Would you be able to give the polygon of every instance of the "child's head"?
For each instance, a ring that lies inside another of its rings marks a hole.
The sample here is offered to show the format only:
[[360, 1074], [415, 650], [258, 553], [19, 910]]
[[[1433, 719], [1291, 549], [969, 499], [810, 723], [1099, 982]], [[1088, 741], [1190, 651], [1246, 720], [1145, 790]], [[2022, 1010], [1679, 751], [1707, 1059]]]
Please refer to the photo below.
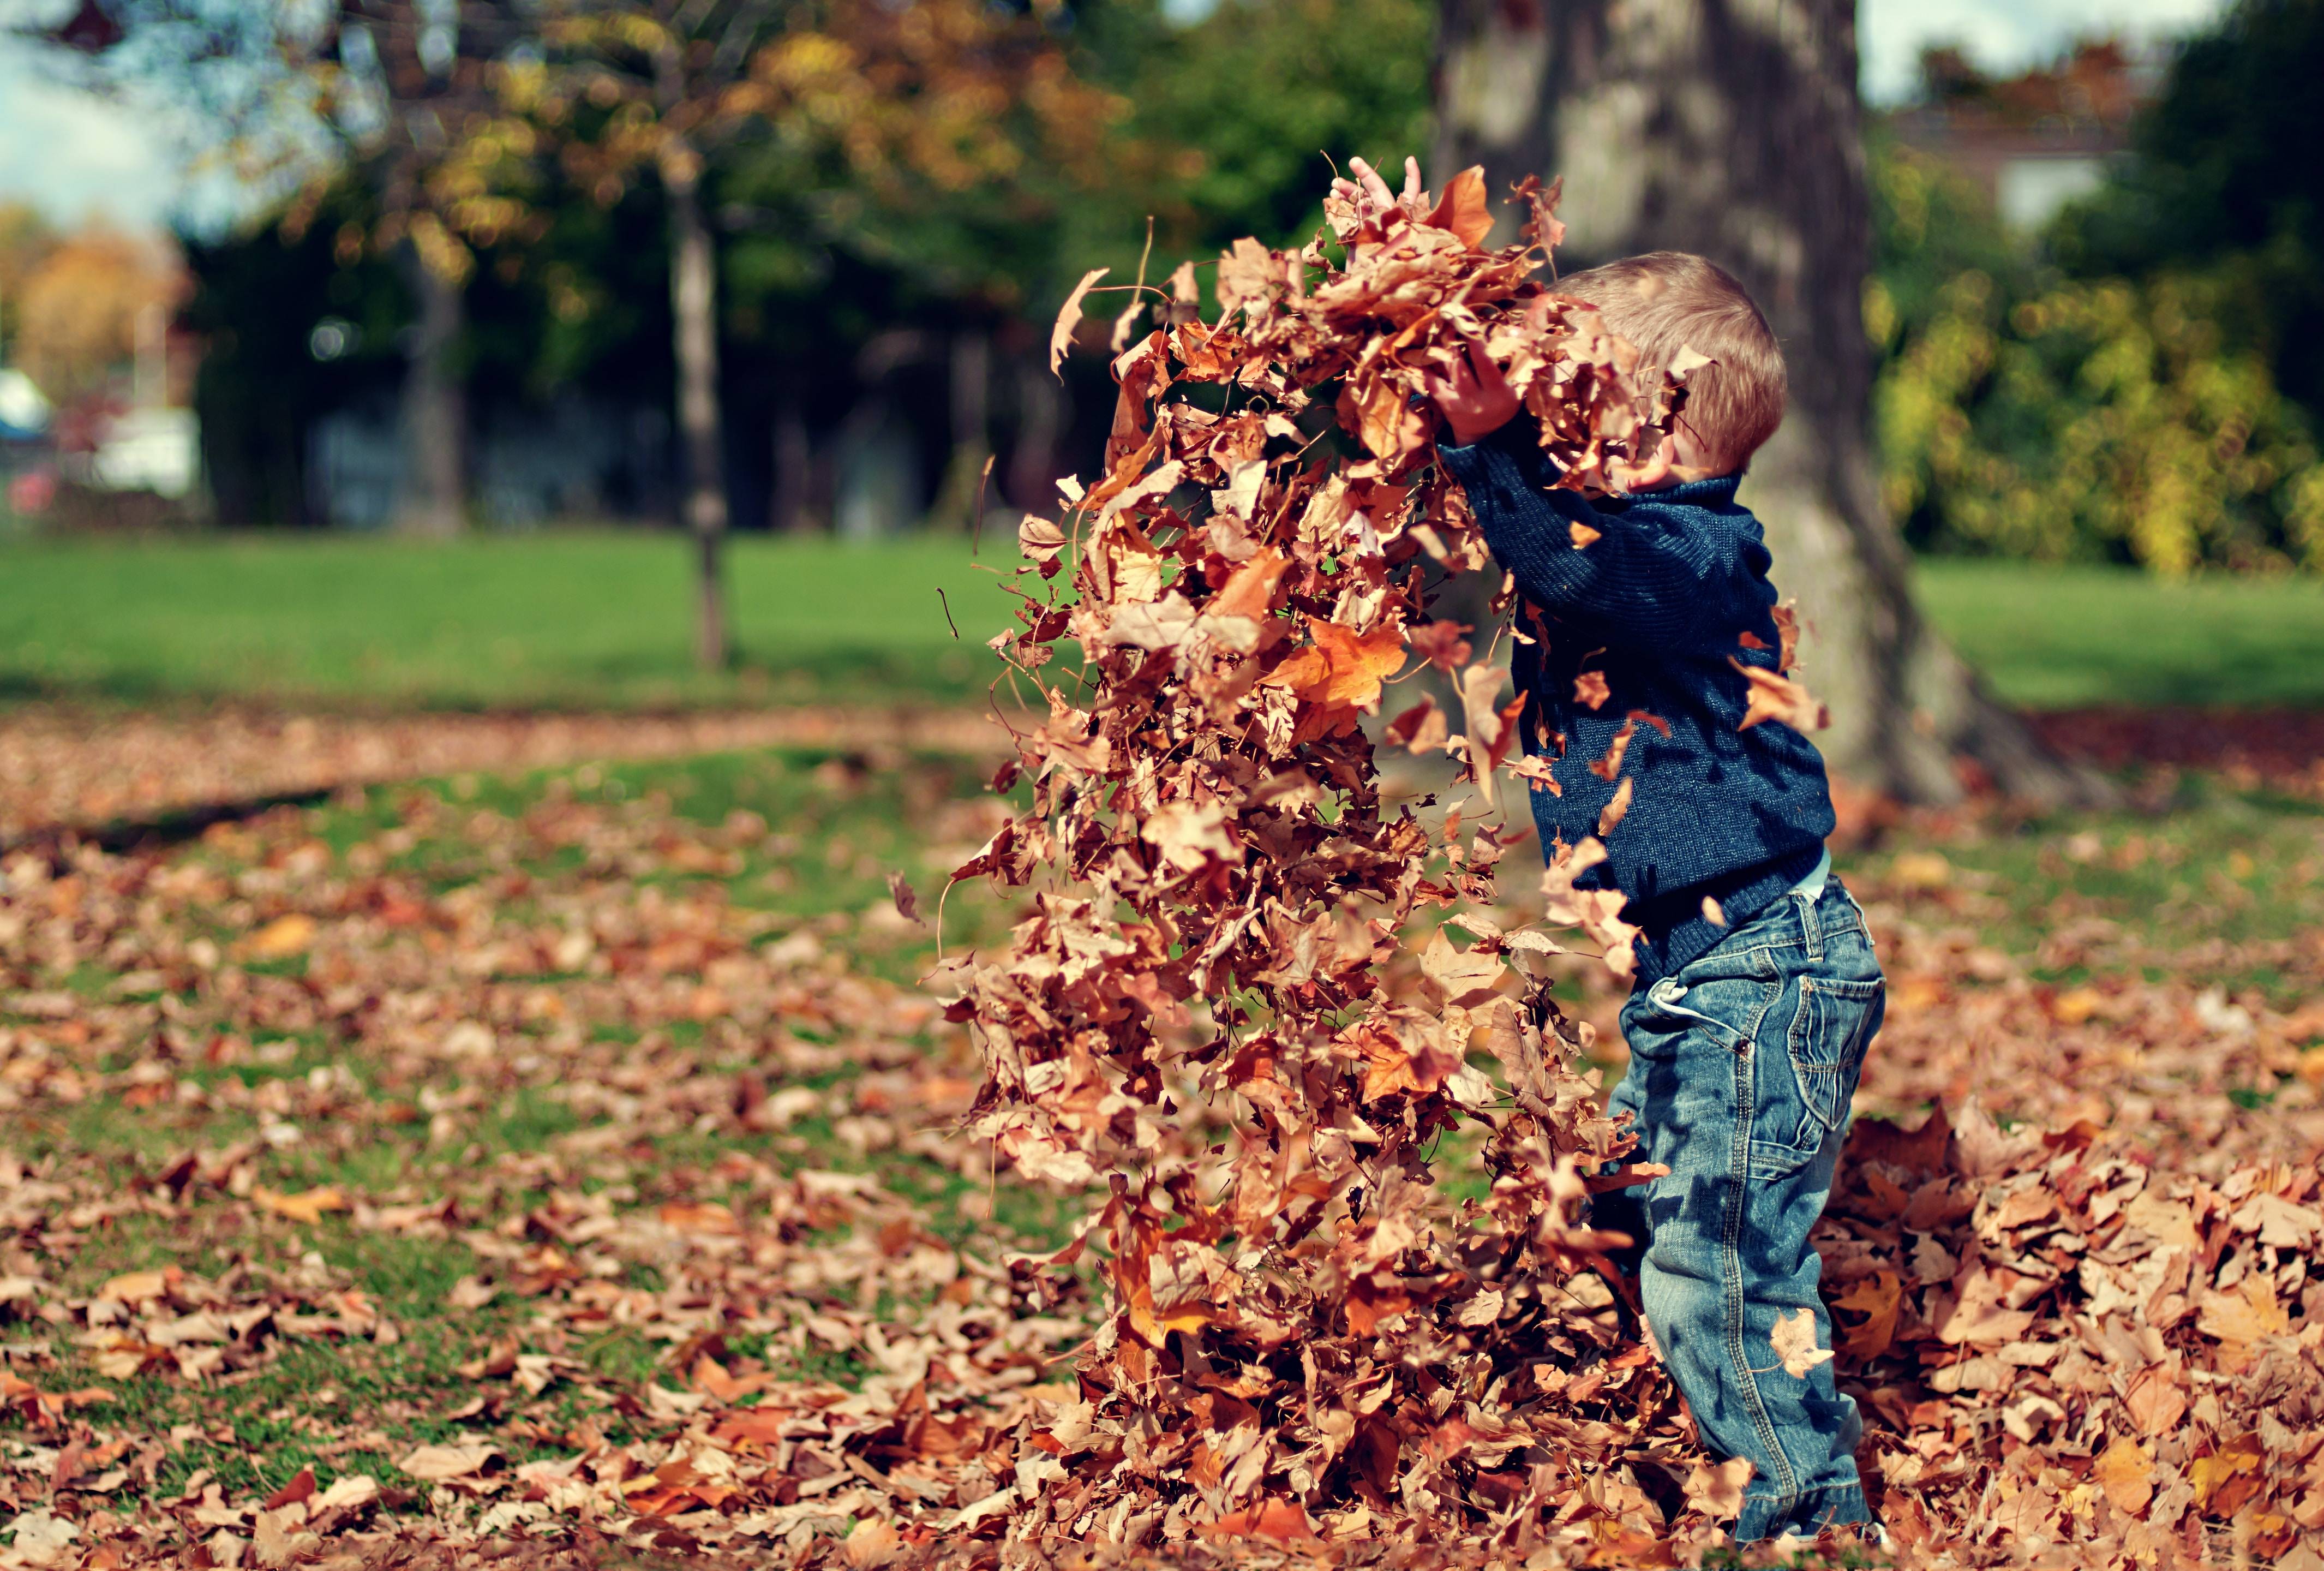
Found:
[[1766, 319], [1744, 288], [1727, 272], [1700, 255], [1675, 252], [1655, 252], [1618, 261], [1559, 280], [1554, 291], [1596, 305], [1608, 329], [1637, 347], [1648, 367], [1668, 367], [1682, 350], [1691, 348], [1716, 363], [1692, 372], [1679, 421], [1676, 462], [1716, 475], [1739, 473], [1781, 423], [1785, 405], [1786, 373], [1781, 349]]

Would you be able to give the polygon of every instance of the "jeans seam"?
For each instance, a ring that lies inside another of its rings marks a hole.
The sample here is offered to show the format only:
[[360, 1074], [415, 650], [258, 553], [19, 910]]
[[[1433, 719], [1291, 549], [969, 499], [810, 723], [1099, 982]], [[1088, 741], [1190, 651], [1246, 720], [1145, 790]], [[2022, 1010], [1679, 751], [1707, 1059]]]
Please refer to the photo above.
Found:
[[1744, 1340], [1747, 1315], [1739, 1240], [1748, 1189], [1749, 1157], [1756, 1112], [1754, 1058], [1757, 1050], [1755, 1031], [1751, 1052], [1737, 1055], [1734, 1076], [1737, 1096], [1736, 1138], [1730, 1157], [1729, 1186], [1722, 1227], [1721, 1261], [1729, 1355], [1755, 1428], [1779, 1474], [1777, 1503], [1787, 1514], [1798, 1498], [1798, 1475], [1777, 1435], [1753, 1373]]

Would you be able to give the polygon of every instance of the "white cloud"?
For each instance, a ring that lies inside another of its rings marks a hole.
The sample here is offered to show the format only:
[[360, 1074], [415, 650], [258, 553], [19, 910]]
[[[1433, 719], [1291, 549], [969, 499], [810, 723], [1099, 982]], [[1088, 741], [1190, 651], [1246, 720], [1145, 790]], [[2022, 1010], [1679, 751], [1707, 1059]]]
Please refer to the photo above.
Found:
[[2204, 26], [2226, 11], [2226, 0], [1859, 0], [1858, 26], [1862, 86], [1868, 100], [1892, 104], [1908, 96], [1916, 84], [1918, 53], [1924, 46], [1960, 44], [1978, 66], [1990, 70], [2015, 71], [2052, 60], [2078, 39], [2112, 35], [2140, 41], [2171, 38]]

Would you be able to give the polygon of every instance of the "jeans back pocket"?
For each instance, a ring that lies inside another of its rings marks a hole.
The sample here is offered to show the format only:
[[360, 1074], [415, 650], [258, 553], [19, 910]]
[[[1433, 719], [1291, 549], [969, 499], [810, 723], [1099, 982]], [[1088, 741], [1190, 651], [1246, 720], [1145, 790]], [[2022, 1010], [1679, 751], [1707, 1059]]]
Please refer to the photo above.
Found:
[[1799, 979], [1799, 1006], [1788, 1034], [1788, 1053], [1803, 1105], [1803, 1118], [1790, 1143], [1803, 1152], [1813, 1152], [1845, 1120], [1867, 1046], [1885, 1013], [1884, 984], [1880, 979], [1832, 978], [1809, 975]]

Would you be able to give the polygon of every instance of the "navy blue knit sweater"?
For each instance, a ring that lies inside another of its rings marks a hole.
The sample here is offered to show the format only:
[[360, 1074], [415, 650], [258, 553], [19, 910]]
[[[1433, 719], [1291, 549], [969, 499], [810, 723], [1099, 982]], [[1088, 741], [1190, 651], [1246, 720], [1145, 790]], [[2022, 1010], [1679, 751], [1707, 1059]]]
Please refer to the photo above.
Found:
[[[1523, 420], [1473, 445], [1440, 448], [1440, 457], [1463, 487], [1491, 550], [1538, 615], [1521, 615], [1519, 626], [1537, 642], [1516, 646], [1515, 680], [1525, 699], [1523, 745], [1548, 758], [1562, 795], [1536, 788], [1531, 797], [1545, 851], [1590, 836], [1617, 786], [1591, 772], [1628, 717], [1638, 710], [1666, 724], [1669, 735], [1641, 716], [1619, 772], [1635, 782], [1628, 813], [1604, 838], [1609, 859], [1576, 882], [1627, 892], [1626, 919], [1641, 925], [1637, 986], [1674, 972], [1717, 944], [1723, 932], [1702, 914], [1704, 896], [1716, 900], [1730, 929], [1761, 911], [1815, 868], [1834, 820], [1822, 759], [1804, 735], [1775, 720], [1741, 730], [1748, 684], [1730, 661], [1774, 670], [1779, 646], [1767, 552], [1757, 521], [1736, 502], [1734, 476], [1593, 503], [1569, 490], [1548, 490], [1554, 474]], [[1576, 689], [1587, 671], [1603, 678], [1604, 698], [1593, 708]], [[1600, 537], [1578, 548], [1571, 526], [1579, 522]]]

